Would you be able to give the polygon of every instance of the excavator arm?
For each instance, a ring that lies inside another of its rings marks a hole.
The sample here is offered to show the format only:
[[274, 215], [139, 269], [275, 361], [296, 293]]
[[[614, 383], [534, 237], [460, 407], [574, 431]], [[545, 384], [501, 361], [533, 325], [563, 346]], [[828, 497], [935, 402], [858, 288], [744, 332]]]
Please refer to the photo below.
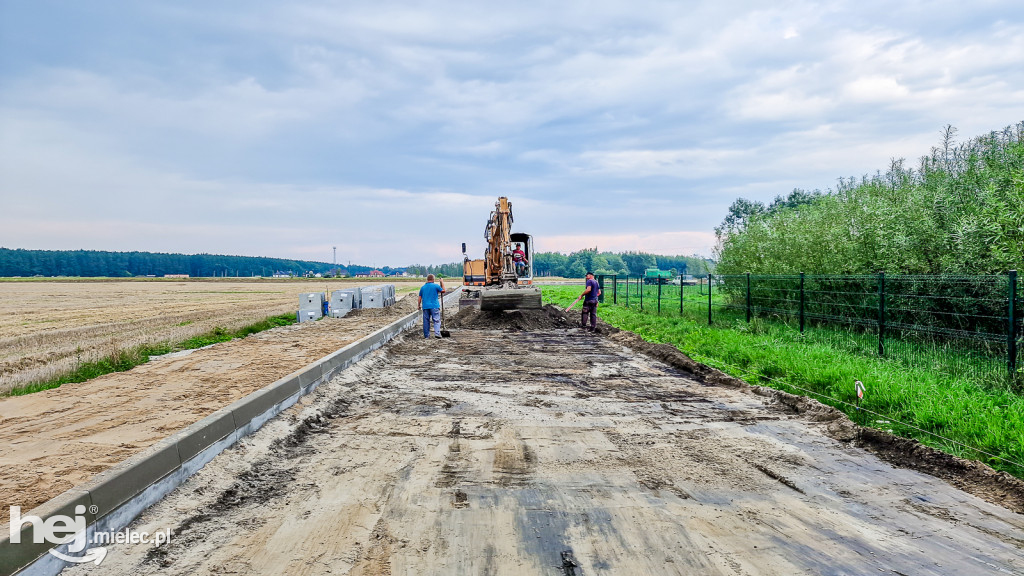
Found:
[[511, 232], [511, 225], [514, 220], [511, 204], [506, 197], [500, 197], [495, 206], [495, 210], [491, 212], [485, 231], [485, 239], [487, 243], [487, 249], [485, 254], [486, 270], [486, 284], [491, 285], [503, 285], [507, 287], [515, 286], [518, 278], [515, 270], [512, 253]]

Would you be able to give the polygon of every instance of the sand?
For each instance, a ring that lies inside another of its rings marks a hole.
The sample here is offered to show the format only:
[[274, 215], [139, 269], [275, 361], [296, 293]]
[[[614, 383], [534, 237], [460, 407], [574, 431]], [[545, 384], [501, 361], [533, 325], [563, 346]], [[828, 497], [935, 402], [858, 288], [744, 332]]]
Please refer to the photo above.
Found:
[[0, 526], [7, 521], [10, 505], [19, 505], [26, 511], [57, 495], [211, 413], [303, 367], [384, 326], [416, 308], [415, 297], [405, 297], [391, 308], [352, 311], [347, 317], [281, 327], [173, 357], [157, 359], [127, 371], [24, 396], [0, 398], [0, 499]]

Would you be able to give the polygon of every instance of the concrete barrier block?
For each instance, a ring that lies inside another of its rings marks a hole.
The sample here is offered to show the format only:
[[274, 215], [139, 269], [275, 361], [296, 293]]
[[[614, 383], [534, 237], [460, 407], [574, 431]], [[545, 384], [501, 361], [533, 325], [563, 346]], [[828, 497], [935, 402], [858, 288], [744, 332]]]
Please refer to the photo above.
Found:
[[[35, 531], [32, 524], [23, 522], [19, 534], [19, 543], [10, 542], [10, 524], [3, 525], [0, 535], [0, 575], [12, 574], [27, 566], [46, 553], [54, 545], [48, 542], [34, 543]], [[90, 493], [86, 490], [76, 488], [68, 490], [30, 511], [20, 510], [22, 520], [29, 516], [39, 517], [43, 522], [56, 515], [72, 517], [76, 516], [76, 506], [84, 506], [82, 515], [87, 525], [95, 522], [96, 515], [89, 511], [92, 501]]]
[[331, 293], [330, 308], [330, 316], [335, 318], [344, 317], [347, 313], [353, 309], [353, 291], [347, 290], [337, 290]]
[[361, 292], [360, 288], [347, 288], [339, 291], [350, 295], [352, 305], [352, 309], [357, 309], [361, 308]]
[[324, 293], [305, 293], [301, 294], [299, 300], [300, 303], [299, 310], [321, 310], [324, 302]]
[[220, 410], [187, 427], [173, 436], [177, 439], [178, 452], [181, 462], [186, 462], [210, 446], [233, 433], [235, 429], [232, 413], [228, 410]]
[[172, 473], [179, 468], [181, 462], [177, 449], [177, 441], [173, 437], [165, 439], [110, 469], [99, 474], [80, 488], [91, 493], [92, 502], [97, 508], [96, 516], [100, 518], [111, 512], [162, 478]]
[[381, 308], [384, 306], [383, 295], [383, 289], [379, 286], [369, 286], [360, 288], [362, 308]]
[[322, 317], [322, 309], [317, 309], [315, 310], [310, 309], [306, 310], [302, 310], [298, 311], [297, 319], [299, 323], [318, 320]]

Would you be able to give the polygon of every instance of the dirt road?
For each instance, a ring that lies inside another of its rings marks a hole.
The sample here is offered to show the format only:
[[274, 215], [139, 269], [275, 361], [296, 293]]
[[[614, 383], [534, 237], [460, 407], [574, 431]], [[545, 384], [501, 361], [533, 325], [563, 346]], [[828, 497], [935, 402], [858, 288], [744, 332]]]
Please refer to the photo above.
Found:
[[958, 490], [931, 476], [890, 466], [870, 454], [824, 435], [822, 428], [740, 389], [701, 385], [675, 369], [606, 339], [569, 330], [518, 332], [461, 329], [449, 340], [424, 340], [412, 334], [359, 363], [209, 465], [134, 523], [138, 530], [174, 529], [172, 543], [154, 550], [141, 545], [115, 545], [101, 567], [71, 569], [70, 574], [348, 574], [568, 575], [783, 574], [1024, 574], [1024, 517]]
[[126, 372], [109, 374], [89, 381], [22, 396], [0, 398], [0, 514], [0, 528], [9, 518], [8, 505], [19, 505], [26, 511], [76, 485], [215, 411], [327, 355], [416, 309], [415, 298], [404, 298], [391, 308], [357, 310], [342, 318], [325, 318], [316, 322], [281, 327], [205, 348], [154, 360]]

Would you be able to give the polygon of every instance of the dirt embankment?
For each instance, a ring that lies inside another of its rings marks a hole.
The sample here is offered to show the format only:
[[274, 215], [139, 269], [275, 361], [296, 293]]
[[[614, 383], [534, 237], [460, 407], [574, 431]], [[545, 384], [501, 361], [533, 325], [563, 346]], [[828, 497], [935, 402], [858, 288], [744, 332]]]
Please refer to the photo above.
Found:
[[89, 381], [27, 395], [0, 399], [0, 486], [0, 526], [8, 520], [8, 505], [19, 505], [26, 511], [110, 468], [151, 445], [223, 407], [327, 355], [417, 309], [415, 297], [405, 297], [391, 308], [355, 310], [345, 317], [276, 328], [241, 339], [154, 360], [126, 372], [109, 374]]

